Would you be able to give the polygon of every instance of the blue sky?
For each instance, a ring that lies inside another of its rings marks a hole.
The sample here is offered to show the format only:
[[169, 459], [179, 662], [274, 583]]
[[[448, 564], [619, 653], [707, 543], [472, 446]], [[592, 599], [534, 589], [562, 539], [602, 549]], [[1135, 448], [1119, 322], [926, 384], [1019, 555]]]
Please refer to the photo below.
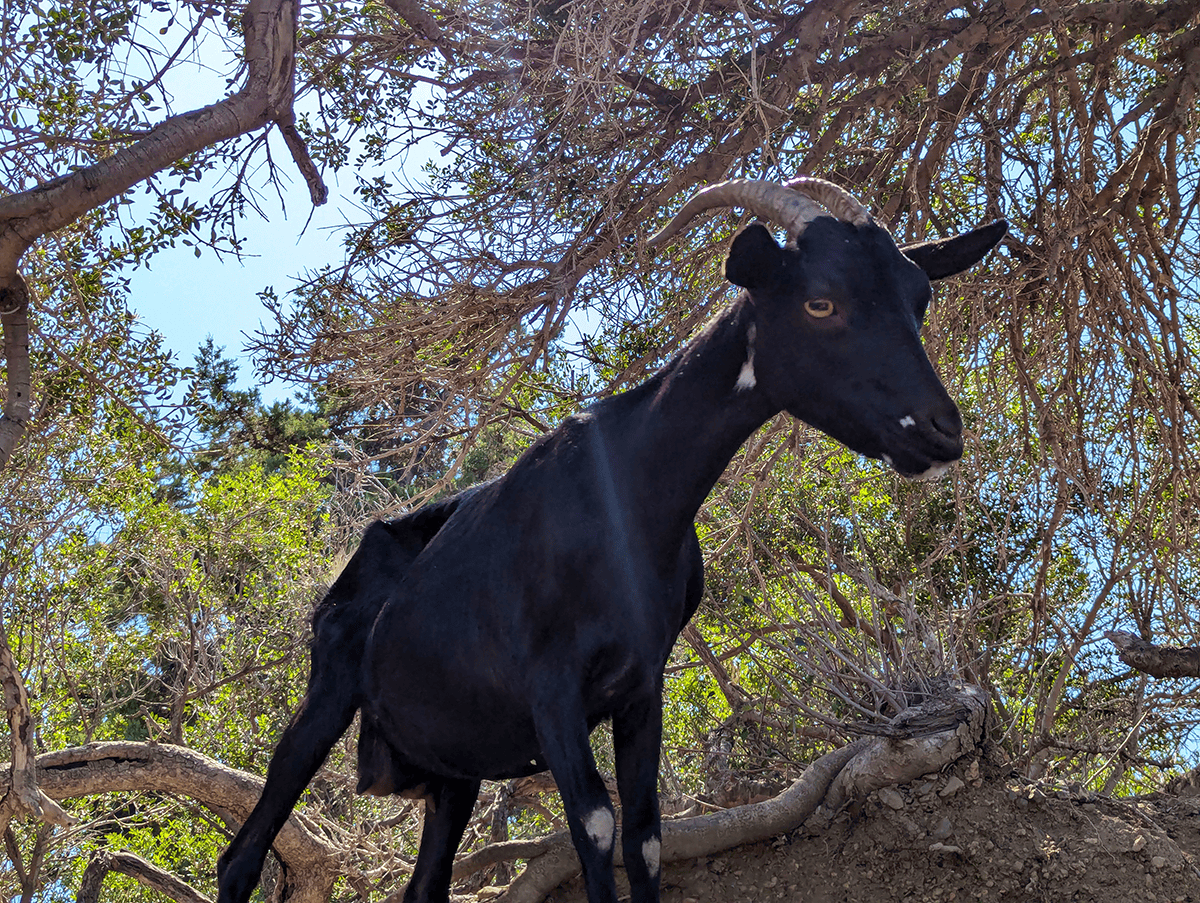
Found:
[[[337, 205], [349, 196], [349, 187], [326, 177], [331, 199], [314, 212], [306, 187], [297, 175], [285, 190], [286, 214], [273, 197], [263, 208], [270, 218], [265, 220], [253, 212], [238, 228], [245, 241], [245, 253], [241, 261], [228, 256], [220, 260], [210, 251], [197, 258], [192, 248], [181, 246], [158, 253], [150, 262], [150, 269], [140, 268], [131, 276], [130, 303], [145, 328], [160, 332], [181, 363], [190, 365], [198, 348], [210, 334], [218, 346], [224, 346], [228, 356], [239, 360], [243, 386], [252, 382], [252, 365], [244, 350], [247, 340], [269, 317], [256, 294], [270, 285], [284, 297], [302, 271], [342, 257], [337, 234], [329, 229], [344, 219]], [[290, 396], [290, 388], [275, 385], [263, 392], [267, 400]]]
[[[206, 253], [197, 258], [192, 247], [182, 246], [162, 251], [130, 276], [130, 307], [138, 314], [143, 328], [161, 333], [181, 364], [190, 366], [198, 348], [209, 335], [239, 362], [243, 387], [255, 381], [251, 361], [244, 351], [248, 338], [270, 317], [256, 295], [269, 285], [283, 299], [303, 272], [343, 258], [336, 226], [362, 216], [352, 209], [355, 173], [347, 168], [341, 175], [323, 172], [330, 197], [324, 206], [314, 209], [307, 189], [276, 131], [269, 139], [280, 182], [279, 187], [260, 184], [258, 200], [263, 216], [251, 210], [237, 228], [245, 243], [243, 260]], [[234, 62], [225, 49], [211, 39], [202, 39], [200, 51], [190, 59], [184, 57], [161, 80], [173, 114], [196, 109], [221, 99], [227, 93], [226, 72], [218, 68]], [[161, 17], [146, 15], [138, 40], [170, 49], [157, 32]], [[435, 147], [410, 149], [403, 169], [414, 174]], [[201, 203], [220, 182], [215, 177], [188, 191], [193, 199]], [[264, 386], [264, 401], [290, 397], [290, 386]], [[135, 187], [134, 218], [143, 194]], [[302, 113], [304, 100], [300, 98], [296, 112]]]

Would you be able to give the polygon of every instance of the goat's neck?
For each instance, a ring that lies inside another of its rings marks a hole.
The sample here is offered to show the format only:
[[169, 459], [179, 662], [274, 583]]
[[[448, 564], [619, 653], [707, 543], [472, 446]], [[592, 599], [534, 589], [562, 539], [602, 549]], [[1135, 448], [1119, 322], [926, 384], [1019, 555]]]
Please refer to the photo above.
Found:
[[678, 548], [701, 505], [737, 450], [776, 410], [760, 388], [747, 378], [746, 364], [753, 347], [754, 318], [751, 305], [744, 295], [727, 308], [716, 321], [646, 384], [614, 400], [605, 431], [630, 504], [649, 545], [663, 544], [662, 553]]

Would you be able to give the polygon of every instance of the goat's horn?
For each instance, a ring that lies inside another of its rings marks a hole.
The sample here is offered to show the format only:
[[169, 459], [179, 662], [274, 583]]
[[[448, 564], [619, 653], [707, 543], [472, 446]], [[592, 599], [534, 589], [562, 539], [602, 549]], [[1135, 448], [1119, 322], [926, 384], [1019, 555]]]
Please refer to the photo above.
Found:
[[783, 187], [802, 193], [823, 206], [838, 219], [859, 226], [865, 225], [871, 221], [870, 211], [859, 201], [834, 183], [818, 178], [803, 176], [785, 182]]
[[682, 230], [689, 221], [703, 211], [717, 207], [742, 207], [762, 218], [786, 228], [790, 240], [794, 240], [812, 220], [819, 216], [830, 214], [859, 226], [870, 221], [870, 214], [864, 206], [832, 183], [813, 178], [800, 178], [783, 185], [769, 182], [738, 179], [718, 183], [702, 190], [692, 197], [666, 227], [648, 240], [649, 247], [658, 246]]

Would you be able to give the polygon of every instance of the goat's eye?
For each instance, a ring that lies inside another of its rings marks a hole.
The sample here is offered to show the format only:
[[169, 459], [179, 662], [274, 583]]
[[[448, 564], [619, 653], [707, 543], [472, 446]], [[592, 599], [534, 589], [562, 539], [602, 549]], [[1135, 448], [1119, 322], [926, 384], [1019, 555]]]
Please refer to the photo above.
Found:
[[815, 299], [809, 299], [804, 302], [804, 308], [809, 315], [815, 318], [819, 319], [828, 317], [833, 314], [835, 310], [833, 302], [827, 299], [819, 298]]

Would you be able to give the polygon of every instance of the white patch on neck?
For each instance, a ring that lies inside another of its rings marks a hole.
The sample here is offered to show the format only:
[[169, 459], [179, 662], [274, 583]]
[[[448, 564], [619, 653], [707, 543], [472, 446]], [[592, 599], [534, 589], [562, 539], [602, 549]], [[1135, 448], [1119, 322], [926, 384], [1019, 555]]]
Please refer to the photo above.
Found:
[[604, 807], [599, 807], [583, 818], [583, 828], [600, 852], [606, 853], [612, 849], [614, 840], [615, 824], [613, 813]]
[[916, 422], [912, 416], [908, 415], [899, 420], [899, 424], [901, 427], [906, 429], [915, 426]]
[[750, 323], [747, 332], [747, 358], [740, 371], [735, 385], [738, 392], [754, 388], [756, 384], [756, 377], [753, 366], [755, 350], [756, 324]]
[[652, 877], [658, 874], [660, 867], [660, 856], [661, 842], [658, 837], [651, 837], [642, 844], [642, 855], [647, 867], [648, 872]]

